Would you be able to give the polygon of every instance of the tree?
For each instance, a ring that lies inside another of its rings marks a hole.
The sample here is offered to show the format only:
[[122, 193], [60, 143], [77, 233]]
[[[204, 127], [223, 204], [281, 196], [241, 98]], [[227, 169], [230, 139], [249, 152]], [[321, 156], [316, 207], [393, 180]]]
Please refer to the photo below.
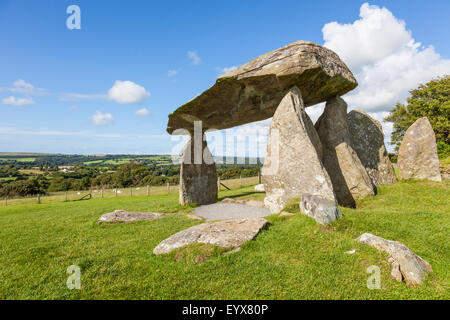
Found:
[[391, 144], [396, 145], [396, 151], [399, 148], [406, 130], [418, 119], [422, 117], [427, 117], [431, 124], [435, 133], [439, 151], [448, 150], [450, 143], [450, 74], [443, 77], [435, 79], [424, 85], [422, 84], [416, 89], [410, 91], [411, 96], [407, 100], [407, 105], [399, 103], [391, 110], [385, 120], [394, 123], [391, 139]]

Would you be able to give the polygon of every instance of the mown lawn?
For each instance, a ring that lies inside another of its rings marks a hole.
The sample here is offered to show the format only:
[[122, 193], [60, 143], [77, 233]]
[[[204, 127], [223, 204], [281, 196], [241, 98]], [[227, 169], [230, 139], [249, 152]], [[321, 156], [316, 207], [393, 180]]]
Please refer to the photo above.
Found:
[[[224, 255], [218, 251], [201, 264], [174, 261], [174, 255], [164, 257], [152, 255], [152, 250], [160, 241], [181, 230], [199, 223], [182, 214], [168, 216], [159, 220], [126, 224], [97, 225], [96, 220], [102, 214], [117, 209], [167, 212], [191, 210], [177, 206], [177, 195], [163, 195], [146, 197], [99, 199], [75, 202], [17, 206], [0, 209], [0, 299], [450, 299], [450, 184], [412, 181], [381, 187], [377, 196], [360, 202], [358, 209], [342, 209], [345, 217], [331, 226], [321, 227], [311, 219], [300, 215], [286, 218], [270, 216], [271, 225], [253, 241], [245, 244], [240, 252]], [[409, 288], [391, 278], [386, 255], [353, 240], [364, 232], [403, 242], [432, 265], [434, 271], [421, 288]], [[71, 265], [81, 266], [81, 290], [70, 290], [66, 288], [67, 268]], [[380, 266], [382, 273], [381, 290], [369, 290], [366, 285], [368, 275], [365, 270], [372, 265]], [[263, 194], [254, 194], [252, 186], [240, 189], [220, 192], [221, 197], [263, 198]], [[353, 256], [343, 253], [352, 249], [358, 250]]]

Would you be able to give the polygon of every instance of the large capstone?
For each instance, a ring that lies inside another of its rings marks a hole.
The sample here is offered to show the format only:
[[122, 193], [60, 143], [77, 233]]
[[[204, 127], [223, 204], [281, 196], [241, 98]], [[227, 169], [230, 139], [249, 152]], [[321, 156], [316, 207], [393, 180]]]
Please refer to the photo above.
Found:
[[347, 116], [350, 134], [351, 146], [357, 154], [362, 164], [365, 168], [374, 185], [377, 186], [384, 184], [390, 184], [395, 183], [396, 179], [395, 172], [387, 154], [384, 142], [384, 136], [381, 124], [364, 112], [359, 110], [352, 110]]
[[265, 205], [273, 214], [281, 211], [291, 199], [300, 198], [306, 193], [320, 196], [331, 201], [336, 202], [331, 181], [329, 176], [321, 162], [322, 147], [319, 138], [312, 122], [305, 111], [301, 93], [298, 88], [294, 86], [286, 95], [278, 106], [271, 123], [266, 156], [262, 174], [266, 194]]
[[216, 165], [207, 145], [204, 135], [197, 139], [189, 139], [183, 150], [180, 167], [179, 201], [182, 206], [190, 203], [205, 204], [210, 204], [217, 201], [218, 191]]
[[324, 112], [315, 125], [323, 147], [323, 163], [331, 179], [336, 196], [339, 204], [348, 207], [354, 207], [356, 204], [355, 200], [361, 199], [374, 194], [374, 187], [371, 180], [356, 153], [351, 146], [350, 133], [347, 121], [347, 104], [341, 97], [335, 97], [327, 101]]
[[412, 178], [417, 179], [423, 179], [440, 182], [442, 180], [440, 172], [440, 164], [437, 153], [437, 148], [435, 134], [429, 121], [426, 117], [424, 117], [417, 120], [409, 127], [404, 136], [398, 154], [398, 161], [399, 179], [408, 179]]
[[184, 129], [192, 131], [195, 121], [202, 121], [203, 129], [223, 129], [269, 118], [273, 116], [281, 100], [292, 87], [296, 86], [301, 90], [305, 106], [310, 106], [327, 100], [335, 95], [343, 95], [357, 86], [357, 82], [351, 72], [347, 67], [333, 51], [311, 42], [303, 41], [297, 41], [274, 51], [264, 54], [218, 78], [215, 84], [200, 95], [185, 104], [169, 115], [167, 130], [171, 135], [175, 129]]

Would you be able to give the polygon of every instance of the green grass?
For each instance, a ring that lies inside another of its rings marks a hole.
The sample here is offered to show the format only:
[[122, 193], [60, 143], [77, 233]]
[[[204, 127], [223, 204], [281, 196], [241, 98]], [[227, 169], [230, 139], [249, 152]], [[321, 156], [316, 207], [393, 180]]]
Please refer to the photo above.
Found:
[[[177, 205], [177, 194], [146, 197], [102, 199], [73, 202], [8, 207], [0, 209], [0, 299], [450, 299], [450, 183], [408, 181], [380, 188], [377, 196], [360, 201], [358, 209], [342, 209], [345, 217], [332, 225], [325, 227], [316, 224], [312, 219], [299, 215], [292, 217], [269, 216], [271, 225], [254, 240], [243, 245], [240, 252], [224, 256], [220, 249], [203, 246], [192, 246], [165, 256], [154, 256], [151, 251], [162, 240], [179, 231], [202, 222], [189, 219], [183, 214], [168, 216], [159, 220], [126, 224], [97, 225], [96, 220], [102, 214], [117, 209], [164, 212], [191, 211]], [[352, 240], [366, 231], [385, 238], [401, 241], [433, 266], [434, 271], [420, 288], [409, 288], [391, 278], [386, 254]], [[366, 286], [367, 277], [366, 268], [376, 264], [382, 271], [381, 290], [369, 290]], [[68, 290], [66, 269], [71, 265], [81, 266], [81, 290]], [[252, 186], [221, 193], [219, 197], [262, 198], [263, 194], [253, 192]], [[343, 253], [352, 249], [358, 250], [353, 256]]]

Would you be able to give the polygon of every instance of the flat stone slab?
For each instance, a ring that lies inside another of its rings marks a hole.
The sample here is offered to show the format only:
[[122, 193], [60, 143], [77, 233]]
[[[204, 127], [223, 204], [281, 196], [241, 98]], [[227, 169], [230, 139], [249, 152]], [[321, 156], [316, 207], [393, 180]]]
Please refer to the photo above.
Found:
[[375, 248], [378, 250], [387, 252], [390, 255], [389, 262], [392, 266], [391, 275], [398, 281], [405, 281], [407, 285], [412, 287], [420, 285], [426, 277], [428, 272], [432, 272], [432, 266], [426, 261], [417, 255], [404, 244], [400, 242], [396, 241], [387, 240], [369, 233], [365, 233], [355, 240]]
[[202, 121], [203, 129], [224, 129], [272, 117], [281, 100], [293, 86], [297, 86], [302, 93], [305, 106], [310, 106], [326, 101], [331, 97], [343, 95], [356, 87], [357, 83], [352, 73], [336, 53], [324, 47], [308, 41], [297, 41], [278, 49], [262, 55], [218, 78], [213, 86], [179, 108], [169, 115], [167, 130], [171, 135], [175, 129], [185, 129], [192, 132], [194, 121]]
[[106, 222], [126, 222], [124, 223], [146, 220], [152, 220], [161, 218], [167, 214], [163, 213], [143, 212], [130, 212], [123, 210], [116, 210], [113, 212], [107, 213], [101, 216], [97, 221], [100, 224]]
[[208, 244], [228, 248], [238, 248], [244, 243], [253, 240], [260, 231], [267, 225], [268, 221], [262, 218], [254, 218], [252, 219], [235, 219], [216, 222], [212, 222], [200, 224], [179, 232], [164, 240], [156, 246], [153, 252], [156, 255], [165, 254], [177, 249], [191, 244], [198, 243]]
[[255, 218], [260, 218], [268, 216], [272, 213], [266, 208], [260, 207], [234, 203], [214, 203], [216, 204], [206, 205], [195, 208], [194, 213], [198, 216], [202, 217], [208, 220], [219, 220], [232, 219]]

